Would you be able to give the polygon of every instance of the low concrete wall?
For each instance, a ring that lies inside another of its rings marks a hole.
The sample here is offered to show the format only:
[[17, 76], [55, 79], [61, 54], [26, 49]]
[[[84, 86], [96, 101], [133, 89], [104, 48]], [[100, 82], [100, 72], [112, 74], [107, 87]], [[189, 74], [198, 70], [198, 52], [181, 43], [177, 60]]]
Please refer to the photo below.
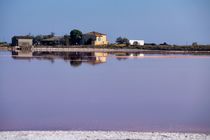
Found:
[[79, 48], [73, 47], [54, 47], [46, 46], [44, 47], [32, 47], [32, 51], [37, 52], [109, 52], [107, 53], [114, 52], [127, 52], [129, 53], [136, 52], [148, 54], [206, 54], [210, 55], [210, 51], [179, 51], [163, 50], [149, 50], [133, 49], [120, 49], [122, 48], [116, 49], [100, 48], [91, 48], [85, 47], [87, 48], [77, 47]]

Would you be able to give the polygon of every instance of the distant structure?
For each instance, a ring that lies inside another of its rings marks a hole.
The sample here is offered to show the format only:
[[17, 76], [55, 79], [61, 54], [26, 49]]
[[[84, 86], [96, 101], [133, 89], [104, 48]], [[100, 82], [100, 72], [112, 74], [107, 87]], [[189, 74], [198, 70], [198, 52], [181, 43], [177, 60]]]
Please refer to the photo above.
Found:
[[129, 40], [129, 44], [132, 45], [138, 45], [143, 46], [144, 44], [144, 40]]
[[70, 35], [64, 35], [64, 44], [67, 46], [71, 45], [71, 42]]
[[156, 46], [158, 44], [154, 43], [144, 43], [144, 45], [152, 46]]
[[52, 46], [61, 45], [65, 45], [65, 41], [63, 36], [51, 36], [53, 37], [46, 38], [41, 40], [41, 45], [47, 45]]
[[109, 42], [108, 42], [106, 34], [104, 34], [96, 32], [92, 31], [94, 32], [88, 32], [90, 33], [83, 34], [82, 43], [82, 44], [87, 45], [91, 45], [98, 46], [103, 45], [101, 46], [106, 45], [108, 45]]
[[170, 45], [165, 42], [160, 44], [161, 45]]
[[[72, 45], [72, 41], [70, 35], [59, 36], [55, 36], [54, 33], [52, 33], [48, 35], [42, 35], [32, 36], [26, 35], [28, 36], [16, 36], [12, 37], [12, 46], [15, 46], [21, 48], [27, 48], [41, 45], [44, 46], [70, 46]], [[100, 32], [94, 32], [94, 31], [82, 35], [82, 39], [81, 39], [79, 44], [82, 45], [87, 45], [100, 46], [104, 46], [109, 44], [106, 34], [98, 33]]]
[[29, 47], [33, 46], [33, 37], [29, 36], [15, 36], [13, 37], [12, 38], [12, 46]]

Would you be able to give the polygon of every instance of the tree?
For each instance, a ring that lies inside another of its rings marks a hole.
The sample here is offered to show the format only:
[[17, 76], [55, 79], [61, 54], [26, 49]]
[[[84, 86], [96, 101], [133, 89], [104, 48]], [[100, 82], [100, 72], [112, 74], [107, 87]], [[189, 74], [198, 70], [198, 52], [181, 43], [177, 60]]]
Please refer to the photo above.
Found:
[[53, 32], [51, 32], [50, 36], [53, 37], [55, 36], [55, 33]]
[[71, 31], [70, 33], [71, 43], [74, 45], [76, 45], [80, 44], [80, 43], [82, 39], [82, 32], [79, 30], [75, 29]]
[[193, 42], [192, 44], [192, 48], [195, 50], [198, 50], [199, 48], [199, 46], [197, 42]]
[[123, 38], [122, 37], [118, 37], [116, 40], [116, 43], [119, 44], [123, 44]]
[[123, 44], [129, 45], [129, 40], [127, 38], [123, 38]]
[[129, 40], [128, 39], [124, 37], [125, 38], [119, 37], [116, 39], [116, 43], [119, 44], [124, 44], [128, 45], [129, 44]]
[[85, 43], [85, 45], [91, 45], [93, 40], [91, 37], [90, 39], [88, 39]]
[[193, 47], [198, 46], [198, 43], [197, 42], [193, 42], [192, 45]]
[[139, 44], [136, 40], [133, 44], [134, 46], [138, 46]]
[[170, 45], [165, 42], [159, 45]]
[[36, 45], [40, 45], [43, 38], [43, 36], [42, 35], [38, 35], [34, 37], [33, 38], [33, 43]]

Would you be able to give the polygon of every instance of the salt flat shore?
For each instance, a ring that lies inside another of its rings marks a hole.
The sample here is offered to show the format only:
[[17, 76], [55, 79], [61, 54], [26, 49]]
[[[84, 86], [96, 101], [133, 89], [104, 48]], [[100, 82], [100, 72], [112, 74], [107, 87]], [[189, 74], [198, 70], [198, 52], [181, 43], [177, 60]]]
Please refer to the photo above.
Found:
[[34, 52], [105, 52], [110, 53], [125, 52], [129, 53], [130, 52], [136, 52], [158, 54], [208, 54], [209, 56], [210, 52], [210, 51], [195, 51], [173, 50], [152, 50], [138, 49], [120, 48], [114, 48], [116, 49], [110, 48], [91, 48], [79, 47], [81, 48], [75, 47], [53, 47], [47, 46], [43, 47], [44, 46], [40, 47], [33, 47], [31, 50]]
[[[34, 52], [98, 52], [115, 53], [122, 53], [120, 52], [128, 53], [132, 53], [136, 52], [137, 53], [154, 54], [189, 54], [210, 55], [210, 51], [195, 51], [177, 50], [150, 50], [145, 49], [121, 48], [97, 48], [79, 47], [66, 47], [60, 46], [62, 47], [43, 46], [35, 46], [37, 47], [32, 47], [31, 51]], [[17, 50], [13, 47], [0, 47], [0, 51], [14, 51]]]
[[210, 134], [206, 134], [188, 133], [169, 133], [149, 132], [131, 132], [111, 131], [12, 131], [10, 132], [0, 132], [0, 140], [210, 140]]

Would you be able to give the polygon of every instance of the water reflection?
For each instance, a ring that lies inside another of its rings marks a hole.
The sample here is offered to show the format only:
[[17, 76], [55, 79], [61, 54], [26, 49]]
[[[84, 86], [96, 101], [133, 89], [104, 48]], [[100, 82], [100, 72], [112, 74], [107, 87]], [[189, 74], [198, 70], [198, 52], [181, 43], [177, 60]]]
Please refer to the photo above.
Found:
[[33, 52], [29, 50], [17, 50], [12, 52], [12, 57], [15, 59], [29, 59], [27, 60], [35, 59], [44, 60], [42, 59], [49, 60], [53, 63], [54, 63], [55, 59], [62, 59], [66, 61], [69, 61], [70, 65], [74, 67], [77, 67], [82, 65], [82, 63], [86, 63], [88, 64], [95, 65], [99, 64], [106, 63], [108, 55], [110, 54], [115, 57], [118, 59], [116, 60], [125, 60], [129, 58], [144, 58], [144, 54], [135, 52], [136, 53], [119, 52], [115, 53], [97, 52]]
[[12, 57], [15, 59], [26, 59], [31, 60], [29, 59], [50, 60], [53, 64], [56, 58], [57, 59], [62, 59], [69, 62], [71, 66], [76, 67], [80, 66], [83, 63], [94, 65], [105, 63], [107, 62], [107, 59], [108, 55], [109, 55], [116, 58], [117, 60], [136, 59], [143, 59], [147, 58], [154, 59], [173, 58], [210, 58], [210, 56], [208, 55], [193, 55], [187, 54], [189, 55], [177, 54], [152, 54], [149, 52], [108, 52], [110, 53], [104, 52], [47, 52], [43, 51], [33, 52], [31, 50], [25, 49], [23, 50], [17, 50], [12, 52]]
[[[131, 53], [120, 52], [116, 53], [86, 52], [32, 52], [25, 50], [12, 52], [12, 58], [8, 57], [9, 53], [1, 52], [0, 61], [0, 131], [13, 130], [114, 130], [148, 131], [187, 132], [210, 132], [210, 89], [209, 87], [210, 79], [209, 68], [210, 70], [209, 56], [179, 55], [170, 55]], [[73, 66], [79, 66], [83, 63], [89, 64], [76, 69], [67, 67], [62, 60], [66, 61]], [[56, 59], [61, 59], [52, 65], [44, 60], [54, 61]], [[19, 61], [19, 59], [34, 60], [41, 60], [39, 61]], [[91, 66], [98, 64], [104, 64], [96, 67]], [[207, 56], [209, 59], [202, 59]], [[126, 60], [121, 62], [117, 60]]]
[[17, 50], [12, 52], [12, 57], [15, 59], [29, 59], [27, 60], [34, 59], [44, 59], [49, 60], [52, 62], [54, 62], [55, 59], [62, 59], [66, 61], [69, 61], [70, 65], [76, 67], [80, 66], [83, 63], [92, 64], [90, 65], [95, 65], [103, 63], [106, 63], [107, 59], [108, 53], [98, 52], [41, 52], [23, 51]]
[[101, 64], [102, 63], [106, 63], [108, 55], [110, 54], [115, 57], [119, 60], [124, 60], [130, 58], [144, 58], [145, 55], [143, 53], [139, 53], [135, 52], [136, 53], [120, 52], [113, 53], [99, 52], [33, 52], [29, 50], [17, 50], [12, 52], [12, 57], [15, 59], [28, 59], [28, 60], [32, 59], [36, 59], [43, 60], [41, 59], [49, 60], [53, 63], [55, 59], [62, 59], [66, 61], [70, 60], [69, 61], [71, 66], [75, 66], [75, 67], [79, 66], [83, 63], [87, 63], [93, 65]]

